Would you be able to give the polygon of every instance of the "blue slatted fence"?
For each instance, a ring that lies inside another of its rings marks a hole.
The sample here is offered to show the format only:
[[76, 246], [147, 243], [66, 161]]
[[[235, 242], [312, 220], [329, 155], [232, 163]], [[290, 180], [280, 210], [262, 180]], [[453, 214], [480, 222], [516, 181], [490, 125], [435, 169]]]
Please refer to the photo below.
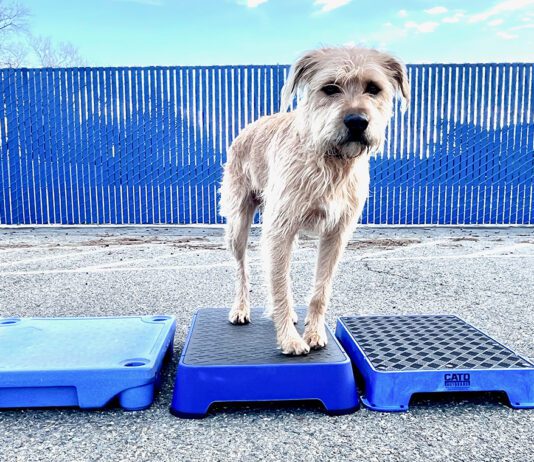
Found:
[[[276, 65], [262, 66], [36, 69], [0, 70], [0, 224], [83, 224], [222, 223], [217, 211], [217, 190], [227, 147], [242, 127], [261, 116], [278, 111], [279, 93], [289, 67]], [[402, 115], [397, 104], [387, 135], [386, 151], [372, 160], [371, 194], [361, 221], [376, 224], [534, 224], [533, 202], [534, 166], [534, 64], [409, 65], [412, 93], [411, 109]]]

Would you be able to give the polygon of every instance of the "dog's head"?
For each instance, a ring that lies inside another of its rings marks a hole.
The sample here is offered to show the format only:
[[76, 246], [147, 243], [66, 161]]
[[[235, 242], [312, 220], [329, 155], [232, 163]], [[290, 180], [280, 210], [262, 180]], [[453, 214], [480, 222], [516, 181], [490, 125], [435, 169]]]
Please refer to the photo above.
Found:
[[305, 132], [305, 139], [310, 140], [315, 151], [326, 155], [344, 158], [356, 157], [363, 153], [371, 153], [380, 150], [383, 145], [387, 125], [392, 115], [393, 101], [396, 95], [401, 95], [405, 107], [409, 100], [409, 84], [405, 66], [392, 56], [372, 49], [351, 46], [338, 48], [323, 48], [306, 53], [292, 66], [287, 80], [282, 90], [281, 110], [287, 110], [297, 93], [302, 95], [298, 103], [297, 119], [300, 130]]

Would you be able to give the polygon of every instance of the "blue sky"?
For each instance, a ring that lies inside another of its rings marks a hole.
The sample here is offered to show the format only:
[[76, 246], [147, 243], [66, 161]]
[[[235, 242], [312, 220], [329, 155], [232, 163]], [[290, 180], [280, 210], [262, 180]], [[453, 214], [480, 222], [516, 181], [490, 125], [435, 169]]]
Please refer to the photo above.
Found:
[[534, 0], [419, 0], [397, 1], [372, 0], [21, 0], [32, 12], [30, 23], [34, 33], [51, 37], [58, 41], [71, 41], [91, 65], [105, 66], [122, 65], [169, 65], [290, 63], [304, 50], [323, 45], [358, 44], [376, 47], [394, 53], [408, 63], [433, 62], [491, 62], [534, 61]]

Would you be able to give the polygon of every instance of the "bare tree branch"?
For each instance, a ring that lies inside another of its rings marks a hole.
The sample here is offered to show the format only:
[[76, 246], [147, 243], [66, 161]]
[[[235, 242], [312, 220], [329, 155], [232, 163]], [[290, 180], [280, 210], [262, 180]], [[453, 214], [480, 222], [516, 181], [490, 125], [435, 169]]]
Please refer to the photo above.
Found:
[[4, 0], [0, 0], [0, 33], [19, 31], [25, 30], [27, 26], [27, 22], [29, 15], [29, 10], [18, 2], [5, 3]]
[[21, 40], [21, 36], [27, 31], [27, 21], [29, 16], [29, 12], [23, 5], [18, 2], [11, 2], [7, 3], [3, 0], [0, 0], [0, 66], [13, 68], [22, 66], [26, 58], [28, 50], [27, 46]]
[[39, 66], [44, 67], [70, 67], [83, 66], [87, 65], [86, 61], [82, 57], [77, 48], [71, 42], [60, 42], [59, 44], [55, 45], [50, 37], [32, 37], [30, 40], [30, 45]]
[[56, 67], [67, 67], [86, 66], [87, 64], [76, 47], [70, 42], [54, 43], [50, 37], [36, 37], [31, 34], [28, 26], [29, 10], [16, 0], [0, 0], [0, 67], [18, 68], [23, 66]]
[[12, 42], [8, 43], [2, 43], [0, 46], [0, 67], [11, 68], [18, 68], [24, 66], [24, 64], [28, 55], [28, 47], [24, 43], [20, 42]]

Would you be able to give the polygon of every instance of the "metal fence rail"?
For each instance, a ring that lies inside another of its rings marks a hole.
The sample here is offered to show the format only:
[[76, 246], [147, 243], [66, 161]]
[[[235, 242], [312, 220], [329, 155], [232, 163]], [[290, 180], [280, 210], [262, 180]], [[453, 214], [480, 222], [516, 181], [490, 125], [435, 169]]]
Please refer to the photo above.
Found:
[[[217, 190], [227, 146], [247, 123], [278, 110], [279, 94], [288, 66], [265, 66], [34, 69], [0, 70], [0, 224], [75, 224], [222, 223], [217, 211]], [[385, 152], [372, 160], [371, 194], [362, 219], [363, 223], [386, 224], [534, 224], [534, 135], [533, 78], [534, 64], [463, 64], [455, 65], [409, 65], [413, 103], [404, 115], [397, 106], [387, 136]]]

